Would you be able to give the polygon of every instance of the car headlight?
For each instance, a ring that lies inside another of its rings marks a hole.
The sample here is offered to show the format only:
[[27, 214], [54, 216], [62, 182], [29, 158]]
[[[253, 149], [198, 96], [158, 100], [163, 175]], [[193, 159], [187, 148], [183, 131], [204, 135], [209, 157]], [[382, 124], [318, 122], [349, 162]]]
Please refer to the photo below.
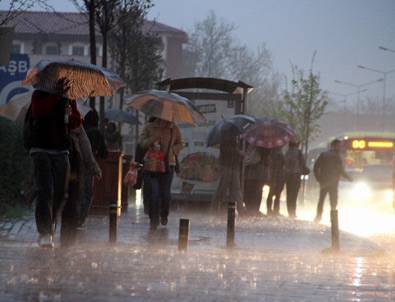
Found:
[[385, 191], [385, 193], [384, 198], [386, 203], [391, 204], [393, 203], [394, 199], [394, 194], [393, 190], [389, 190]]
[[352, 189], [352, 197], [357, 199], [360, 200], [364, 200], [368, 199], [371, 195], [371, 189], [368, 184], [367, 184], [363, 182], [359, 182], [354, 185]]

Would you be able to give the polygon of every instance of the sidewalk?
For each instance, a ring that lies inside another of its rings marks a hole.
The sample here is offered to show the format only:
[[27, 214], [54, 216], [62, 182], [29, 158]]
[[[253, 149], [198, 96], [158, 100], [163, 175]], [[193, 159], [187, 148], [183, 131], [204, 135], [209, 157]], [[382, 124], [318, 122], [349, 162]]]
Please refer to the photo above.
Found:
[[[341, 233], [341, 246], [343, 253], [338, 256], [322, 255], [321, 250], [330, 246], [330, 231], [327, 227], [307, 222], [290, 220], [286, 218], [272, 219], [266, 218], [238, 219], [236, 223], [236, 248], [232, 251], [225, 250], [226, 217], [220, 218], [185, 212], [172, 213], [167, 228], [160, 228], [155, 235], [148, 235], [148, 220], [140, 210], [131, 209], [129, 213], [121, 217], [117, 245], [108, 245], [108, 217], [90, 217], [86, 230], [80, 233], [80, 243], [73, 249], [42, 250], [35, 245], [36, 235], [34, 221], [30, 219], [16, 223], [9, 231], [4, 231], [0, 243], [0, 301], [395, 301], [395, 257], [371, 241], [348, 234]], [[190, 241], [187, 253], [177, 252], [178, 221], [180, 217], [189, 218], [191, 225]], [[4, 225], [0, 223], [0, 229], [4, 229]]]

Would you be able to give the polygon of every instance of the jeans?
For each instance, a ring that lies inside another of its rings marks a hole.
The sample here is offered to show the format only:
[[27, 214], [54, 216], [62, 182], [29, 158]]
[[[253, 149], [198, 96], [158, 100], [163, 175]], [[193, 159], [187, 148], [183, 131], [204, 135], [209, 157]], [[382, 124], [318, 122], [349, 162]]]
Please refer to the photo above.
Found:
[[[280, 198], [285, 184], [284, 180], [278, 180], [270, 185], [270, 188], [266, 203], [267, 203], [267, 214], [279, 214], [280, 206]], [[273, 200], [273, 196], [274, 198], [274, 203]]]
[[156, 173], [144, 172], [144, 184], [148, 184], [150, 189], [147, 193], [149, 204], [149, 212], [150, 222], [153, 227], [159, 225], [159, 218], [167, 218], [169, 214], [169, 209], [171, 198], [171, 185], [173, 177], [173, 169], [166, 173]]
[[297, 198], [301, 183], [301, 175], [296, 173], [287, 176], [286, 183], [286, 191], [287, 205], [288, 215], [291, 217], [296, 217]]
[[262, 181], [261, 181], [257, 179], [249, 179], [245, 181], [244, 194], [244, 200], [246, 208], [248, 214], [253, 215], [255, 215], [259, 213], [262, 197], [262, 189], [263, 185]]
[[336, 210], [338, 201], [338, 183], [329, 185], [320, 188], [319, 203], [318, 201], [316, 219], [317, 221], [321, 220], [323, 211], [323, 207], [326, 195], [329, 193], [329, 195], [331, 210]]
[[40, 235], [54, 234], [57, 218], [61, 211], [65, 200], [65, 194], [67, 191], [67, 180], [70, 166], [69, 165], [68, 154], [50, 154], [43, 152], [37, 152], [32, 154], [34, 169], [34, 175], [37, 197], [36, 208], [35, 213], [37, 229]]

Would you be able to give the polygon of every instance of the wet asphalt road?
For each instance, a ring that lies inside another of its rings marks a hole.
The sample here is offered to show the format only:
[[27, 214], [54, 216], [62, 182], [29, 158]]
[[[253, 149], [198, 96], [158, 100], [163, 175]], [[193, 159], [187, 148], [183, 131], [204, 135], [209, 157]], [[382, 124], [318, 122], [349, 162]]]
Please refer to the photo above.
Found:
[[[33, 219], [28, 219], [3, 234], [0, 244], [0, 301], [395, 301], [395, 235], [378, 236], [369, 239], [341, 233], [342, 254], [338, 255], [323, 255], [322, 250], [330, 245], [330, 233], [327, 227], [307, 222], [290, 220], [286, 218], [273, 219], [265, 218], [238, 218], [237, 223], [236, 249], [230, 251], [225, 249], [225, 217], [216, 217], [186, 212], [172, 213], [167, 229], [161, 228], [154, 234], [148, 234], [148, 219], [138, 210], [133, 210], [120, 219], [118, 244], [111, 246], [108, 242], [108, 222], [106, 217], [91, 217], [86, 230], [80, 232], [80, 241], [77, 246], [67, 249], [57, 247], [53, 250], [41, 250], [35, 243], [36, 234]], [[177, 251], [178, 220], [181, 216], [191, 218], [191, 231], [188, 252], [182, 253]]]

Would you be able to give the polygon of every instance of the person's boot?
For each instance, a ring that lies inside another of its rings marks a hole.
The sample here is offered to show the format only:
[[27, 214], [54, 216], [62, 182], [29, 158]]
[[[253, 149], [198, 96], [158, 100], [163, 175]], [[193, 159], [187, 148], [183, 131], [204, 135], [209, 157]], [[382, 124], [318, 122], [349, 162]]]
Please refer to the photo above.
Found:
[[168, 221], [168, 218], [166, 217], [161, 217], [160, 222], [162, 223], [160, 224], [164, 226], [167, 225]]
[[53, 238], [52, 235], [48, 234], [43, 234], [45, 235], [40, 235], [38, 241], [39, 246], [43, 248], [54, 248]]

